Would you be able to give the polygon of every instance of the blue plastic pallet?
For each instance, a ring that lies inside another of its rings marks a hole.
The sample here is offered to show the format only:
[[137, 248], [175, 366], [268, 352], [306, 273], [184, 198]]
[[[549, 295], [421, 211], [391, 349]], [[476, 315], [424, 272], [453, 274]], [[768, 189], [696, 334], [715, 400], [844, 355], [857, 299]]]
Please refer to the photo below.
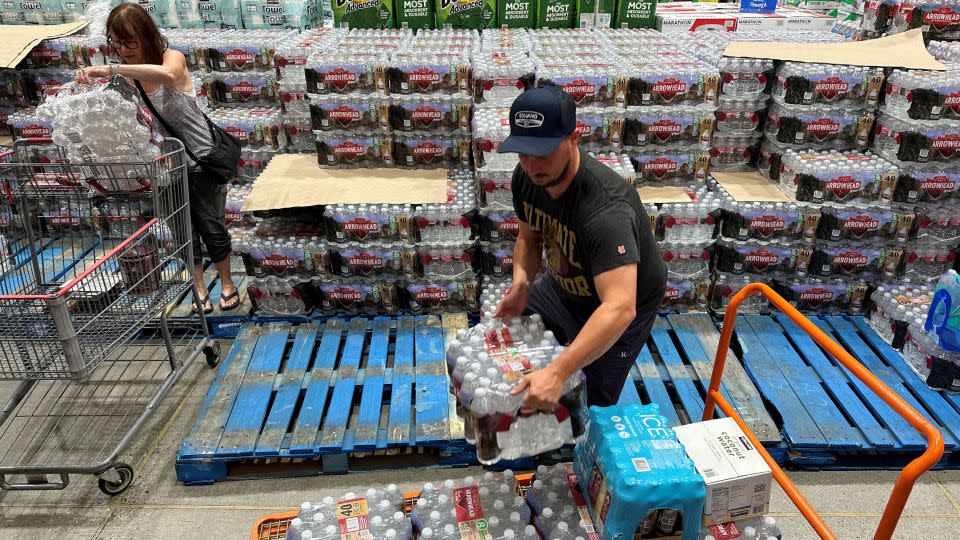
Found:
[[[234, 280], [240, 295], [240, 305], [232, 311], [222, 311], [219, 306], [222, 294], [221, 283], [215, 272], [211, 272], [212, 265], [208, 265], [205, 278], [210, 300], [215, 310], [205, 316], [211, 336], [218, 339], [229, 339], [237, 337], [241, 328], [251, 321], [251, 305], [247, 290], [247, 276], [234, 275]], [[181, 297], [171, 309], [168, 323], [173, 330], [194, 330], [199, 329], [199, 317], [193, 310], [193, 294], [191, 290]]]
[[[925, 448], [925, 440], [896, 413], [785, 316], [739, 316], [735, 329], [743, 365], [780, 422], [785, 444], [788, 450], [786, 464], [800, 468], [831, 469], [860, 469], [901, 468]], [[960, 400], [929, 389], [910, 369], [899, 354], [880, 338], [861, 317], [826, 315], [810, 317], [812, 321], [911, 405], [939, 428], [945, 439], [946, 454], [938, 466], [942, 468], [954, 468], [960, 465], [957, 449], [960, 439]]]
[[[437, 317], [380, 317], [305, 323], [295, 326], [287, 322], [244, 325], [219, 369], [193, 427], [178, 451], [176, 463], [177, 478], [186, 484], [207, 484], [219, 480], [250, 475], [303, 474], [300, 468], [318, 468], [324, 473], [343, 473], [357, 468], [398, 465], [390, 459], [400, 456], [408, 462], [420, 459], [438, 465], [465, 465], [476, 461], [474, 452], [463, 439], [450, 398], [444, 353], [444, 332]], [[367, 461], [354, 464], [361, 456]]]

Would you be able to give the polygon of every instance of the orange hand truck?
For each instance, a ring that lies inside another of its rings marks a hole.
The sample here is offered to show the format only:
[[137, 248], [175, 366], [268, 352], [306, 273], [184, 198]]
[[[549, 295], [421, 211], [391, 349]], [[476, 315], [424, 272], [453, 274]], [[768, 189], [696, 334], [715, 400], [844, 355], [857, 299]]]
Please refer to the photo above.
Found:
[[[908, 498], [917, 479], [940, 460], [945, 449], [942, 434], [927, 420], [801, 313], [767, 285], [753, 282], [733, 296], [727, 305], [712, 374], [705, 402], [703, 420], [712, 420], [716, 407], [735, 420], [772, 470], [774, 478], [821, 538], [827, 540], [838, 539], [782, 469], [769, 454], [736, 411], [719, 392], [738, 307], [748, 296], [761, 293], [778, 309], [786, 315], [839, 362], [873, 391], [913, 427], [926, 437], [928, 447], [922, 454], [907, 465], [899, 475], [873, 538], [877, 540], [891, 539]], [[288, 523], [297, 515], [296, 511], [266, 515], [255, 523], [249, 540], [284, 540]], [[518, 483], [530, 483], [531, 475], [517, 475]], [[414, 491], [405, 494], [408, 507], [418, 493]]]

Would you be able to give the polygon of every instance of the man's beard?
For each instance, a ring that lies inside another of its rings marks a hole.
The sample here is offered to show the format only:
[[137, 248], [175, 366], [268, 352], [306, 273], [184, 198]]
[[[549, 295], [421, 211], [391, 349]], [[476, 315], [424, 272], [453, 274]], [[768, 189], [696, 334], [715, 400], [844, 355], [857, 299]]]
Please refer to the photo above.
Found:
[[544, 184], [536, 184], [537, 186], [545, 189], [553, 187], [561, 183], [566, 176], [570, 167], [571, 162], [569, 158], [560, 174], [555, 178], [551, 180]]

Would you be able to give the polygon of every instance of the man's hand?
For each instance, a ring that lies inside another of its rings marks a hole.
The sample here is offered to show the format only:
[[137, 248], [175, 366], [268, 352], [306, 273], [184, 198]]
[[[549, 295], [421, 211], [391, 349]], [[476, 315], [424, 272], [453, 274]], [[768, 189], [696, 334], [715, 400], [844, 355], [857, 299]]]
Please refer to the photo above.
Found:
[[504, 296], [492, 317], [501, 319], [515, 317], [521, 315], [526, 307], [529, 295], [529, 286], [514, 286]]
[[522, 406], [527, 409], [549, 412], [553, 411], [562, 395], [563, 386], [565, 379], [554, 366], [548, 366], [542, 369], [526, 375], [511, 393], [515, 395], [527, 390]]
[[75, 71], [75, 80], [82, 84], [92, 84], [98, 79], [106, 78], [110, 77], [111, 71], [109, 66], [91, 66]]

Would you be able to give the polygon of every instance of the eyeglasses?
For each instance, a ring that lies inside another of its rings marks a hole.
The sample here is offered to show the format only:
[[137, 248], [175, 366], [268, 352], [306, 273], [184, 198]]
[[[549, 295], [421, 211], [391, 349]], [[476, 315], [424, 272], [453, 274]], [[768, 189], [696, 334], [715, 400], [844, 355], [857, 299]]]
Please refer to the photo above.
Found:
[[139, 40], [115, 40], [111, 38], [107, 38], [107, 44], [111, 47], [115, 49], [119, 49], [122, 47], [129, 49], [137, 49], [139, 46]]

